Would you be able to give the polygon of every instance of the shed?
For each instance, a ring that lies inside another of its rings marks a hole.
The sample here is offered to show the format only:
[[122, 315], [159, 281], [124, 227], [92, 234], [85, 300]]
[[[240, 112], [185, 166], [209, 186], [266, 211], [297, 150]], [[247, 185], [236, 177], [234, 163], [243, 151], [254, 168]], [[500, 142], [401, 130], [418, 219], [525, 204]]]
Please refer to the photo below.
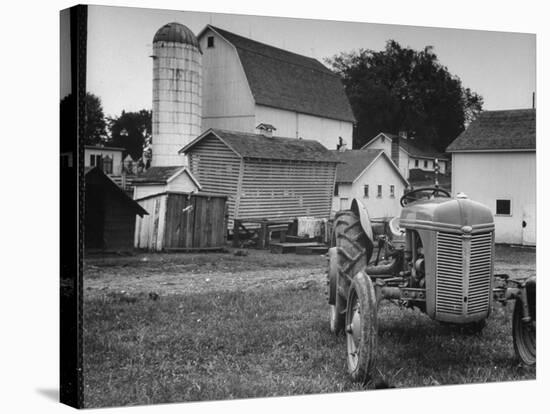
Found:
[[302, 216], [329, 218], [338, 159], [318, 141], [292, 138], [271, 137], [255, 134], [214, 129], [209, 129], [179, 151], [187, 155], [191, 171], [197, 177], [205, 191], [228, 195], [228, 205], [229, 227], [234, 219], [291, 219]]
[[151, 213], [148, 217], [137, 217], [134, 246], [137, 248], [157, 251], [196, 250], [218, 249], [224, 246], [226, 233], [226, 196], [206, 193], [190, 193], [167, 191], [155, 194], [151, 194], [136, 200], [144, 209], [148, 209]]
[[134, 190], [134, 199], [139, 199], [149, 195], [156, 194], [167, 191], [194, 192], [201, 190], [201, 185], [186, 167], [182, 166], [155, 166], [150, 168], [145, 172], [133, 180]]
[[98, 167], [85, 167], [85, 205], [84, 209], [85, 221], [84, 231], [85, 235], [85, 247], [88, 252], [93, 250], [110, 251], [121, 251], [132, 250], [133, 244], [136, 216], [142, 217], [148, 214], [146, 210], [130, 197], [120, 188]]

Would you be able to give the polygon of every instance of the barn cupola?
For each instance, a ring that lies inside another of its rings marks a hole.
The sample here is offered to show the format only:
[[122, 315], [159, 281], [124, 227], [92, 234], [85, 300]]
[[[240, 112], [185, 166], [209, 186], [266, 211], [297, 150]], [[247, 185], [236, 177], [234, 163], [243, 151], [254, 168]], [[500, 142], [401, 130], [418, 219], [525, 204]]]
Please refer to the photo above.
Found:
[[261, 123], [255, 128], [260, 132], [258, 133], [266, 137], [273, 137], [273, 133], [276, 129], [273, 125], [269, 124]]

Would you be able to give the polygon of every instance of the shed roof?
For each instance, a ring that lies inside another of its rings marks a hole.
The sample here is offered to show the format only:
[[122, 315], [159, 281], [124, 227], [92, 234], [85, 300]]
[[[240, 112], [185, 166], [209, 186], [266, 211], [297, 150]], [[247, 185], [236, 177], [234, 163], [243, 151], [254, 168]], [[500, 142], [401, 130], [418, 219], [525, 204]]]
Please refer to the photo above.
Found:
[[456, 138], [447, 148], [447, 152], [474, 151], [509, 150], [536, 150], [536, 109], [521, 109], [515, 110], [485, 111], [480, 114], [477, 119], [472, 122], [465, 131]]
[[341, 183], [354, 183], [363, 173], [367, 169], [379, 158], [381, 158], [388, 162], [395, 171], [405, 183], [408, 183], [406, 179], [399, 170], [398, 168], [382, 149], [368, 149], [364, 150], [348, 150], [342, 151], [334, 150], [330, 151], [338, 158], [341, 163], [337, 168], [336, 182]]
[[155, 166], [151, 167], [144, 173], [133, 180], [134, 185], [166, 184], [173, 179], [185, 172], [200, 190], [201, 187], [198, 181], [186, 167], [180, 165], [178, 166]]
[[338, 159], [327, 149], [317, 141], [311, 140], [293, 138], [275, 137], [267, 137], [263, 135], [215, 129], [209, 129], [178, 152], [188, 154], [195, 145], [208, 136], [213, 135], [219, 139], [228, 147], [242, 158], [271, 159], [301, 161], [324, 162], [330, 162], [337, 163]]
[[200, 38], [205, 32], [209, 28], [220, 35], [235, 47], [242, 65], [256, 104], [268, 106], [322, 117], [351, 122], [356, 122], [340, 77], [327, 68], [318, 60], [261, 43], [216, 27], [209, 25], [199, 34]]
[[95, 183], [101, 185], [109, 195], [110, 197], [114, 197], [118, 199], [131, 210], [135, 211], [135, 213], [142, 217], [149, 213], [135, 201], [113, 181], [98, 167], [85, 167], [84, 173], [86, 185], [90, 185], [91, 183]]

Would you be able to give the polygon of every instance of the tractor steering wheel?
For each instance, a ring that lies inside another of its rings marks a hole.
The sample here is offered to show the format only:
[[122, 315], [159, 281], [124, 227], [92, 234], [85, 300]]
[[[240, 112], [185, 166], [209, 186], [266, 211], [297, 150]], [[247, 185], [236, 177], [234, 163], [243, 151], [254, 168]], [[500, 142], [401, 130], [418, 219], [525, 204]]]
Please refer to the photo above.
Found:
[[413, 190], [405, 194], [401, 197], [400, 202], [401, 206], [404, 207], [410, 202], [416, 201], [421, 198], [418, 198], [415, 196], [419, 193], [432, 192], [428, 196], [428, 198], [437, 196], [436, 194], [440, 193], [449, 198], [451, 197], [451, 194], [447, 191], [443, 189], [435, 187], [422, 187]]

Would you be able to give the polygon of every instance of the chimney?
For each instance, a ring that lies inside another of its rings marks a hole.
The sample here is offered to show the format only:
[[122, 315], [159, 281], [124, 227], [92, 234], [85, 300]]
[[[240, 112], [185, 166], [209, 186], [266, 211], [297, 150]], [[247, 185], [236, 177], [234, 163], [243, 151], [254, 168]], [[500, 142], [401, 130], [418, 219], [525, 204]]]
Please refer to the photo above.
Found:
[[276, 129], [273, 125], [269, 124], [260, 123], [256, 128], [262, 136], [269, 137], [269, 138], [273, 137], [273, 133]]
[[399, 167], [399, 153], [400, 141], [402, 138], [402, 134], [405, 134], [406, 137], [406, 133], [402, 132], [399, 132], [399, 135], [395, 136], [392, 137], [391, 148], [391, 158], [394, 163]]

